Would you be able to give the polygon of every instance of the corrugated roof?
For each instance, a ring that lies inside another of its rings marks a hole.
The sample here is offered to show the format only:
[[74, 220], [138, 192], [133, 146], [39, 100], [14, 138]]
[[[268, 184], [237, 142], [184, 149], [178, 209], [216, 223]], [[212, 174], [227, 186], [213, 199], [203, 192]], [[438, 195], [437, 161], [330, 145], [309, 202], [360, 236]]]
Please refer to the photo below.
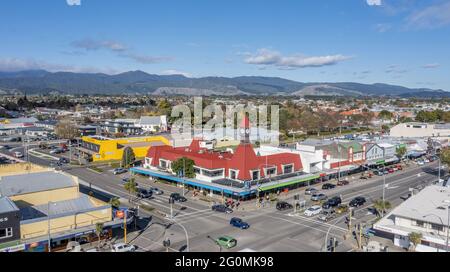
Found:
[[5, 197], [0, 197], [0, 214], [19, 210], [18, 208], [9, 198]]
[[30, 173], [18, 175], [0, 177], [0, 195], [5, 196], [11, 196], [44, 191], [51, 190], [76, 186], [77, 184], [71, 176], [56, 172], [41, 172], [39, 173]]
[[50, 217], [57, 217], [58, 215], [71, 214], [81, 212], [92, 209], [96, 207], [86, 194], [80, 194], [80, 198], [62, 201], [48, 203], [42, 205], [25, 207], [20, 209], [21, 213], [21, 220], [27, 220], [39, 218], [44, 217], [48, 217], [50, 207]]

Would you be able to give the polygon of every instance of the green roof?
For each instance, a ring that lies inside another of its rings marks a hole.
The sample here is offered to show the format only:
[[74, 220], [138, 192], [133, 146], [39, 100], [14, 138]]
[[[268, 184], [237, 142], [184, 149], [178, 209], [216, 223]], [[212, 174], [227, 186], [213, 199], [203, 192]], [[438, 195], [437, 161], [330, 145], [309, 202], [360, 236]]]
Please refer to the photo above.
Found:
[[260, 190], [261, 191], [265, 191], [278, 188], [287, 186], [292, 185], [298, 183], [310, 181], [316, 179], [320, 177], [320, 175], [314, 175], [308, 177], [296, 179], [286, 182], [282, 182], [277, 184], [271, 185], [265, 187], [261, 187]]

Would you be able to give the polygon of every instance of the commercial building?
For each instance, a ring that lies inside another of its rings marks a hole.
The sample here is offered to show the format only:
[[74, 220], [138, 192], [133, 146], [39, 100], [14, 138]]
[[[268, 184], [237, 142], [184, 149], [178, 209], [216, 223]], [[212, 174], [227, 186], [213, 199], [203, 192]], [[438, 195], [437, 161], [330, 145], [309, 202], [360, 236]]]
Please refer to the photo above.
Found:
[[450, 248], [447, 243], [449, 232], [449, 227], [448, 225], [450, 213], [450, 188], [436, 185], [426, 187], [417, 194], [412, 196], [407, 200], [394, 209], [378, 222], [374, 224], [374, 228], [377, 232], [377, 235], [392, 239], [395, 245], [404, 248], [410, 248], [411, 244], [409, 237], [410, 233], [420, 233], [422, 237], [420, 242], [415, 249], [417, 251], [431, 252], [448, 251]]
[[168, 130], [168, 125], [167, 118], [166, 114], [161, 116], [144, 116], [142, 117], [137, 121], [134, 123], [139, 127], [145, 132], [164, 132]]
[[[207, 192], [225, 195], [237, 198], [244, 199], [254, 196], [259, 192], [268, 192], [294, 188], [310, 180], [316, 179], [320, 176], [304, 173], [301, 159], [298, 153], [289, 152], [285, 150], [270, 152], [266, 150], [254, 150], [250, 140], [249, 119], [244, 118], [240, 131], [242, 140], [235, 151], [217, 151], [200, 147], [200, 139], [194, 139], [190, 146], [184, 147], [160, 146], [154, 146], [149, 149], [143, 167], [132, 168], [131, 172], [185, 184]], [[172, 171], [171, 166], [174, 161], [184, 157], [194, 161], [194, 168], [195, 178], [186, 178], [181, 175]], [[266, 155], [258, 154], [254, 151], [265, 151]]]
[[399, 124], [391, 128], [390, 133], [390, 137], [405, 138], [426, 138], [430, 137], [439, 139], [448, 140], [450, 136], [450, 123], [446, 124], [442, 124], [422, 123], [413, 122], [411, 123], [405, 123]]
[[170, 141], [167, 137], [163, 136], [135, 137], [122, 138], [114, 139], [101, 136], [88, 136], [86, 137], [82, 137], [80, 145], [78, 148], [79, 151], [86, 160], [95, 162], [100, 161], [117, 161], [122, 159], [124, 150], [128, 147], [132, 149], [136, 158], [144, 158], [146, 155], [149, 147], [153, 146], [170, 145]]
[[[51, 250], [65, 249], [65, 245], [71, 240], [75, 240], [80, 237], [95, 233], [97, 223], [103, 223], [105, 230], [121, 224], [121, 222], [114, 221], [111, 205], [85, 194], [80, 193], [79, 188], [78, 178], [65, 173], [23, 163], [12, 166], [0, 166], [0, 219], [0, 247], [0, 251], [47, 251], [51, 242]], [[2, 239], [3, 229], [5, 233]]]

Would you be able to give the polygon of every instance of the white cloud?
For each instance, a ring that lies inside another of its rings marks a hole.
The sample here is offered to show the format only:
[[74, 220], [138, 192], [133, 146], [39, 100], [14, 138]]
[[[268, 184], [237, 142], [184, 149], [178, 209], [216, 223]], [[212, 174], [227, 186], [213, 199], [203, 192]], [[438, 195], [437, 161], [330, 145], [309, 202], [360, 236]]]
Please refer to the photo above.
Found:
[[407, 23], [407, 26], [425, 29], [431, 29], [441, 27], [450, 24], [450, 1], [446, 1], [446, 2], [429, 6], [419, 11], [414, 12], [406, 19]]
[[116, 41], [106, 40], [100, 40], [85, 39], [81, 40], [75, 41], [70, 44], [74, 47], [83, 49], [88, 50], [93, 50], [106, 49], [117, 52], [123, 51], [127, 50], [127, 46], [121, 43]]
[[81, 4], [81, 0], [66, 0], [67, 4], [70, 6], [80, 6]]
[[180, 71], [174, 69], [170, 69], [168, 70], [162, 71], [161, 75], [181, 75], [187, 77], [192, 77], [192, 75], [191, 74], [186, 72]]
[[441, 66], [440, 65], [439, 63], [429, 63], [431, 64], [426, 64], [422, 66], [422, 68], [429, 69], [437, 68]]
[[0, 60], [0, 71], [8, 72], [12, 72], [30, 70], [45, 70], [51, 72], [58, 72], [62, 71], [67, 72], [94, 73], [99, 73], [114, 74], [118, 72], [118, 70], [108, 68], [84, 67], [46, 62], [41, 60], [31, 59], [5, 58]]
[[264, 48], [257, 51], [257, 53], [249, 56], [244, 60], [246, 64], [263, 65], [271, 65], [279, 67], [281, 69], [290, 69], [312, 67], [318, 67], [337, 64], [338, 63], [352, 58], [352, 57], [341, 55], [315, 56], [310, 57], [301, 55], [283, 56], [280, 52], [267, 49]]
[[380, 0], [366, 0], [367, 4], [370, 6], [380, 6], [382, 5], [382, 1]]
[[389, 24], [381, 23], [378, 24], [374, 26], [376, 27], [374, 27], [376, 31], [382, 33], [386, 32], [392, 28], [393, 27]]

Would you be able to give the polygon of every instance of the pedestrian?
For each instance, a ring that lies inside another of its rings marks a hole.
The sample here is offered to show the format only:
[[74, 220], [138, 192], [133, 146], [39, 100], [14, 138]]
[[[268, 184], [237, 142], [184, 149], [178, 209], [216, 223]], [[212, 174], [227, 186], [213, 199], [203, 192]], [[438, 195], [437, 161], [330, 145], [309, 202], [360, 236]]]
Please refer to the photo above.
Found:
[[236, 205], [236, 208], [237, 210], [240, 205], [240, 202], [238, 201]]

